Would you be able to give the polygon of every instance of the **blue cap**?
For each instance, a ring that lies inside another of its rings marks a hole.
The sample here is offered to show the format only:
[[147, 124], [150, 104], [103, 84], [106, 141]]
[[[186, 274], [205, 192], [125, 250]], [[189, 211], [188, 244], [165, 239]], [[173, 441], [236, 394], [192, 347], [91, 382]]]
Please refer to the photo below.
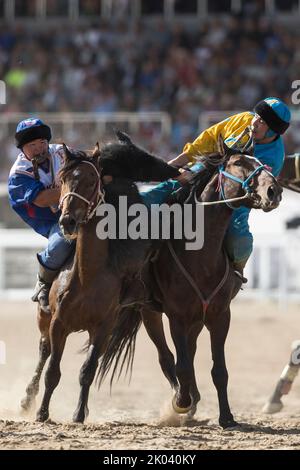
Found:
[[268, 97], [261, 101], [255, 106], [254, 110], [266, 123], [270, 129], [267, 135], [270, 137], [278, 134], [282, 134], [288, 129], [291, 118], [291, 114], [289, 109], [287, 105], [281, 100], [277, 98], [273, 97]]
[[35, 118], [29, 118], [20, 122], [17, 126], [16, 133], [15, 132], [16, 146], [21, 149], [25, 144], [37, 139], [41, 138], [50, 141], [52, 136], [50, 127], [45, 124], [41, 119]]

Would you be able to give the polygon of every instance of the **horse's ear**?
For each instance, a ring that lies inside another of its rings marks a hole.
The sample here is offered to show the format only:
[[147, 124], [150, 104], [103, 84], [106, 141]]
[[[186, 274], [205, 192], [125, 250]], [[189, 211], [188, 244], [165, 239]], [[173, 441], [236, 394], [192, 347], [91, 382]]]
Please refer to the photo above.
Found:
[[64, 154], [66, 161], [71, 159], [72, 158], [72, 154], [64, 142], [62, 145]]
[[119, 141], [119, 142], [124, 143], [128, 145], [132, 145], [132, 142], [130, 138], [126, 133], [116, 129], [115, 132], [116, 135]]
[[100, 155], [100, 149], [99, 142], [97, 142], [92, 153], [92, 158], [98, 158]]

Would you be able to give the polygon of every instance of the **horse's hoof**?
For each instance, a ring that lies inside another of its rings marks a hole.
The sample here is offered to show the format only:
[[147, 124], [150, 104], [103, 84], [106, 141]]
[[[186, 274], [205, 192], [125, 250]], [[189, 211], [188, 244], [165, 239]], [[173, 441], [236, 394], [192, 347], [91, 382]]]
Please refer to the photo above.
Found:
[[86, 407], [85, 405], [84, 410], [79, 406], [75, 411], [73, 415], [73, 419], [72, 419], [74, 423], [84, 423], [85, 419], [88, 417], [89, 413], [89, 410], [87, 405]]
[[27, 397], [23, 399], [22, 398], [20, 405], [23, 412], [28, 412], [30, 410], [31, 406], [31, 402], [29, 398]]
[[193, 419], [195, 414], [196, 414], [197, 408], [197, 406], [193, 405], [192, 405], [191, 409], [188, 411], [187, 416], [188, 419], [191, 420]]
[[27, 416], [25, 415], [27, 415], [34, 410], [35, 406], [35, 399], [30, 399], [27, 397], [23, 399], [22, 399], [20, 404], [21, 410], [20, 408], [21, 415]]
[[78, 423], [83, 424], [85, 419], [85, 417], [81, 415], [74, 414], [72, 420], [74, 423]]
[[262, 410], [263, 413], [268, 414], [273, 414], [278, 412], [282, 410], [283, 406], [282, 400], [278, 402], [267, 402], [264, 406]]
[[220, 426], [224, 429], [228, 430], [233, 429], [233, 430], [238, 428], [239, 426], [240, 428], [240, 424], [237, 422], [232, 418], [230, 418], [230, 419], [222, 421], [219, 421]]
[[191, 410], [193, 406], [192, 400], [191, 399], [191, 404], [187, 407], [179, 407], [176, 403], [176, 395], [175, 395], [172, 400], [172, 406], [175, 412], [179, 414], [185, 414], [191, 411]]
[[49, 418], [49, 414], [48, 411], [41, 411], [41, 410], [37, 413], [36, 420], [38, 422], [44, 422]]

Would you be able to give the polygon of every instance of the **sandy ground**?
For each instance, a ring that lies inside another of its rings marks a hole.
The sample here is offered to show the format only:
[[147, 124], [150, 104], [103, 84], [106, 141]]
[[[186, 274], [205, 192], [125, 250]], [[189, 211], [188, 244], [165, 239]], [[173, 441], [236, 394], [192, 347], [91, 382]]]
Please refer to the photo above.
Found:
[[[45, 424], [34, 423], [34, 416], [24, 418], [19, 413], [19, 403], [37, 360], [38, 332], [35, 320], [35, 307], [31, 302], [13, 303], [1, 302], [0, 339], [6, 343], [6, 365], [0, 365], [0, 449], [177, 449], [195, 450], [216, 449], [300, 449], [300, 374], [285, 401], [285, 407], [279, 414], [271, 416], [262, 415], [261, 409], [272, 390], [289, 356], [291, 341], [299, 338], [299, 305], [290, 305], [280, 309], [274, 303], [233, 302], [231, 327], [226, 347], [229, 376], [229, 396], [232, 410], [236, 418], [242, 425], [239, 430], [224, 431], [217, 425], [218, 409], [216, 394], [210, 375], [211, 364], [208, 332], [204, 331], [199, 338], [196, 365], [198, 383], [202, 398], [194, 421], [188, 424], [168, 417], [172, 393], [159, 368], [155, 349], [143, 329], [139, 334], [132, 382], [122, 378], [114, 387], [111, 396], [108, 381], [98, 390], [92, 385], [89, 404], [90, 414], [85, 426], [71, 423], [72, 414], [76, 406], [79, 391], [78, 378], [79, 369], [84, 359], [78, 352], [86, 338], [84, 333], [71, 335], [68, 340], [62, 364], [62, 376], [61, 381], [53, 396], [50, 409], [51, 420]], [[41, 393], [36, 402], [40, 403]], [[43, 379], [40, 386], [43, 392]]]

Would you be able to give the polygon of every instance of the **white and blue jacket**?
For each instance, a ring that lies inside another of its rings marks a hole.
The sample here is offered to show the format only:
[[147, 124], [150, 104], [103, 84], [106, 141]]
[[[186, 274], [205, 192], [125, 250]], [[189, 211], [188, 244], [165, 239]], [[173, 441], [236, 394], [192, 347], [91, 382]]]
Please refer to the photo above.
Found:
[[33, 167], [31, 161], [27, 159], [23, 152], [20, 153], [11, 169], [9, 176], [8, 185], [9, 201], [11, 206], [24, 221], [29, 225], [38, 233], [48, 238], [49, 231], [58, 220], [60, 215], [60, 211], [55, 212], [48, 207], [37, 207], [33, 202], [40, 192], [53, 186], [53, 175], [55, 177], [63, 164], [63, 149], [61, 144], [49, 144], [49, 148], [50, 158], [44, 163], [40, 165], [38, 170], [40, 179], [36, 180], [34, 176]]

